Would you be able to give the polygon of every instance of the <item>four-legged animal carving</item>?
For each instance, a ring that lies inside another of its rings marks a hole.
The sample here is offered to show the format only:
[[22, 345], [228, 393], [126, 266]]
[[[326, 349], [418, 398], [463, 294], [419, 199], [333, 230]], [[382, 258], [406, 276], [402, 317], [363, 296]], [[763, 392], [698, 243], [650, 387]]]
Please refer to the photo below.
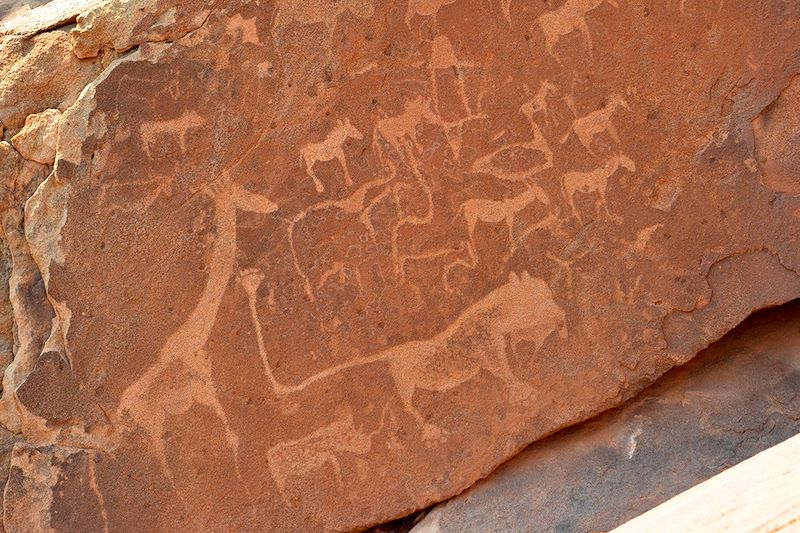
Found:
[[273, 32], [280, 34], [294, 22], [302, 25], [321, 24], [325, 29], [328, 42], [332, 39], [339, 16], [348, 11], [358, 18], [369, 18], [375, 13], [374, 7], [369, 0], [285, 0], [277, 3], [277, 9], [273, 26]]
[[568, 0], [557, 9], [543, 14], [537, 20], [544, 34], [545, 40], [545, 47], [548, 54], [555, 58], [560, 65], [561, 61], [555, 50], [555, 46], [561, 37], [569, 34], [576, 30], [580, 31], [584, 36], [587, 42], [590, 58], [593, 58], [593, 44], [590, 31], [585, 19], [586, 14], [606, 1], [614, 7], [619, 7], [615, 0]]
[[622, 107], [629, 110], [630, 108], [623, 98], [617, 95], [612, 95], [606, 106], [587, 115], [576, 118], [568, 131], [561, 141], [562, 144], [566, 142], [573, 131], [582, 145], [590, 154], [595, 155], [591, 148], [591, 146], [594, 136], [606, 131], [616, 143], [620, 144], [620, 139], [611, 118], [616, 109]]
[[470, 246], [470, 252], [474, 260], [475, 254], [474, 231], [478, 221], [486, 223], [505, 223], [508, 229], [511, 254], [514, 249], [514, 242], [513, 227], [515, 215], [537, 200], [543, 204], [549, 204], [550, 200], [542, 189], [537, 184], [527, 184], [526, 190], [519, 195], [501, 200], [477, 199], [470, 199], [461, 204], [456, 216], [462, 215], [466, 220]]
[[[387, 364], [405, 410], [420, 424], [426, 441], [435, 440], [442, 436], [441, 428], [428, 422], [415, 406], [413, 401], [416, 390], [445, 392], [471, 379], [484, 369], [497, 378], [512, 391], [516, 398], [525, 399], [533, 392], [529, 385], [515, 376], [507, 358], [507, 337], [513, 347], [521, 340], [531, 341], [538, 352], [551, 333], [558, 331], [563, 338], [567, 333], [564, 311], [555, 303], [552, 293], [545, 282], [524, 272], [519, 276], [512, 272], [507, 283], [497, 288], [470, 306], [450, 325], [432, 338], [405, 342], [369, 356], [332, 367], [294, 385], [281, 384], [273, 374], [259, 333], [259, 348], [264, 359], [267, 378], [275, 393], [280, 397], [302, 391], [312, 384], [351, 368], [382, 362]], [[254, 313], [254, 326], [261, 327]]]
[[335, 479], [340, 487], [344, 487], [344, 481], [339, 456], [345, 454], [364, 455], [370, 451], [372, 436], [383, 428], [383, 416], [376, 431], [364, 434], [356, 428], [352, 412], [347, 412], [344, 416], [304, 437], [293, 441], [278, 443], [267, 451], [267, 461], [273, 478], [282, 497], [286, 503], [290, 503], [287, 487], [291, 479], [301, 477], [322, 468], [327, 464], [332, 468]]
[[353, 182], [349, 172], [343, 148], [344, 143], [348, 138], [363, 139], [362, 133], [350, 123], [349, 118], [339, 122], [323, 141], [306, 145], [300, 151], [303, 160], [308, 174], [314, 182], [316, 190], [320, 193], [324, 191], [324, 186], [315, 174], [313, 167], [316, 162], [326, 162], [335, 159], [339, 162], [343, 169], [346, 186], [351, 186]]
[[428, 421], [415, 407], [413, 400], [416, 390], [442, 392], [452, 389], [474, 377], [482, 370], [486, 370], [504, 383], [519, 400], [532, 395], [530, 386], [516, 377], [508, 361], [506, 337], [510, 337], [512, 345], [521, 340], [532, 341], [537, 352], [550, 334], [556, 331], [564, 338], [567, 334], [564, 311], [554, 302], [552, 293], [546, 283], [524, 272], [519, 276], [512, 272], [507, 283], [496, 289], [467, 309], [454, 324], [430, 340], [410, 342], [390, 349], [381, 354], [381, 359], [387, 361], [401, 400], [406, 409], [421, 425], [424, 439], [428, 441], [440, 439], [444, 430]]
[[607, 215], [611, 218], [606, 201], [606, 192], [609, 178], [622, 166], [633, 173], [636, 169], [635, 163], [625, 155], [614, 155], [606, 160], [601, 166], [591, 171], [585, 172], [576, 171], [565, 174], [562, 179], [563, 194], [575, 217], [582, 221], [574, 202], [574, 195], [579, 192], [586, 194], [595, 192], [599, 195], [601, 204]]
[[[377, 362], [387, 363], [403, 405], [421, 426], [425, 440], [437, 439], [443, 431], [425, 419], [412, 402], [417, 390], [444, 392], [466, 382], [484, 369], [522, 395], [530, 395], [530, 388], [515, 376], [507, 358], [508, 344], [530, 339], [537, 351], [555, 330], [566, 336], [564, 311], [555, 303], [547, 283], [523, 272], [521, 277], [511, 273], [508, 282], [469, 307], [454, 323], [433, 338], [407, 342], [370, 356], [330, 368], [295, 385], [278, 383], [270, 374], [270, 382], [279, 396], [298, 392], [315, 382], [350, 368]], [[471, 255], [475, 254], [474, 231], [478, 222], [503, 223], [507, 226], [512, 253], [514, 248], [514, 221], [516, 214], [537, 200], [546, 206], [551, 201], [539, 186], [530, 182], [531, 175], [553, 166], [553, 154], [544, 135], [532, 117], [542, 111], [547, 119], [547, 97], [558, 90], [545, 79], [534, 98], [519, 109], [531, 123], [533, 140], [509, 144], [476, 160], [471, 168], [475, 172], [486, 172], [504, 180], [524, 182], [528, 187], [520, 195], [501, 200], [469, 199], [460, 206], [457, 216], [463, 216], [467, 226]], [[372, 143], [383, 165], [392, 166], [384, 145], [399, 156], [408, 159], [416, 172], [417, 127], [421, 122], [443, 123], [427, 98], [421, 96], [407, 102], [402, 116], [382, 118], [376, 126]], [[330, 464], [341, 482], [336, 452], [367, 453], [370, 439], [354, 432], [352, 416], [321, 429], [291, 446], [299, 446], [302, 441], [310, 445], [297, 452], [307, 457], [303, 468], [311, 469]], [[585, 37], [591, 54], [593, 46], [585, 15], [606, 0], [568, 0], [559, 8], [536, 19], [544, 32], [546, 51], [560, 62], [554, 50], [559, 38], [578, 29]], [[573, 199], [577, 193], [598, 193], [603, 210], [610, 216], [606, 200], [607, 180], [621, 167], [635, 172], [635, 162], [621, 154], [608, 158], [600, 167], [588, 172], [570, 172], [561, 177], [563, 195], [573, 214], [581, 220]], [[302, 159], [318, 193], [325, 189], [313, 171], [314, 163], [336, 159], [342, 166], [347, 186], [353, 184], [342, 147], [347, 138], [363, 139], [362, 133], [346, 120], [340, 121], [323, 141], [308, 145], [301, 150]], [[587, 151], [593, 155], [592, 143], [596, 135], [607, 132], [616, 143], [621, 142], [611, 118], [617, 107], [630, 108], [623, 98], [615, 95], [604, 108], [576, 119], [561, 142], [565, 143], [573, 132]], [[544, 161], [533, 168], [516, 171], [503, 170], [496, 164], [498, 153], [511, 149], [534, 150], [544, 155]], [[450, 47], [438, 42], [430, 69], [454, 67], [460, 66]], [[270, 464], [278, 465], [290, 450], [290, 445], [280, 444], [271, 451]], [[409, 12], [430, 15], [427, 3], [414, 0], [409, 5]], [[459, 94], [469, 112], [463, 87], [459, 85]], [[266, 354], [262, 353], [267, 373], [272, 374]], [[353, 438], [342, 440], [341, 431], [353, 433]], [[450, 1], [431, 2], [439, 7]], [[285, 495], [285, 489], [279, 480], [281, 493]], [[615, 0], [607, 1], [616, 8]]]
[[418, 128], [424, 123], [437, 124], [442, 124], [440, 117], [433, 111], [430, 99], [420, 96], [405, 101], [403, 112], [398, 115], [384, 117], [378, 120], [374, 129], [372, 143], [380, 161], [384, 167], [392, 168], [391, 154], [383, 146], [384, 142], [391, 148], [395, 156], [403, 158], [412, 168], [413, 172], [419, 172], [416, 160], [416, 154], [421, 151]]

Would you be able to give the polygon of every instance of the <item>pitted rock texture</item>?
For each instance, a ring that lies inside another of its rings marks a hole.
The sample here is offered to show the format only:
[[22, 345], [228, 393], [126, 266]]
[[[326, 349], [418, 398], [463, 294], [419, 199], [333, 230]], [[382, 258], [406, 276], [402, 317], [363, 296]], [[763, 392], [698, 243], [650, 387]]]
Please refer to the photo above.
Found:
[[609, 531], [720, 472], [800, 432], [800, 301], [755, 315], [682, 368], [674, 370], [623, 407], [534, 444], [485, 479], [447, 503], [438, 505], [411, 532], [416, 533], [554, 531], [576, 532]]
[[[114, 530], [173, 530], [355, 530], [398, 517], [458, 493], [536, 439], [617, 405], [730, 330], [752, 311], [800, 297], [800, 199], [787, 189], [782, 144], [798, 142], [790, 127], [797, 92], [786, 89], [800, 69], [800, 6], [785, 2], [661, 2], [582, 0], [536, 3], [509, 0], [189, 2], [106, 0], [77, 15], [74, 27], [5, 38], [15, 80], [0, 80], [0, 119], [14, 136], [31, 113], [60, 109], [55, 164], [16, 220], [21, 263], [37, 266], [27, 281], [47, 290], [10, 299], [39, 306], [31, 316], [16, 304], [15, 322], [27, 325], [30, 340], [6, 370], [0, 422], [21, 436], [13, 450], [3, 518], [7, 529], [68, 531], [80, 522]], [[24, 74], [53, 54], [89, 83], [46, 78], [25, 84]], [[28, 87], [33, 97], [17, 98], [16, 87]]]

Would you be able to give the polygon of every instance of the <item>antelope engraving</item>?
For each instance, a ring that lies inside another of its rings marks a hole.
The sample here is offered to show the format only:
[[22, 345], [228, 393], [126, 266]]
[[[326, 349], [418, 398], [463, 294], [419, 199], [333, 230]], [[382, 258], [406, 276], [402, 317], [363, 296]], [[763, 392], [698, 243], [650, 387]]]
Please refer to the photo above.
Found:
[[586, 40], [590, 57], [593, 60], [593, 44], [591, 34], [585, 19], [587, 13], [596, 8], [606, 1], [615, 8], [619, 7], [615, 0], [568, 0], [557, 9], [543, 14], [537, 18], [537, 22], [541, 28], [545, 38], [545, 47], [548, 54], [561, 64], [560, 58], [555, 51], [555, 47], [562, 36], [566, 36], [576, 30], [580, 31]]
[[629, 110], [630, 108], [626, 101], [621, 97], [617, 95], [612, 95], [606, 106], [587, 115], [576, 118], [570, 128], [562, 139], [561, 144], [565, 143], [573, 132], [583, 146], [591, 155], [595, 155], [591, 148], [592, 143], [595, 136], [606, 131], [618, 145], [620, 140], [616, 129], [611, 119], [614, 112], [621, 107]]
[[187, 134], [191, 129], [200, 128], [205, 126], [206, 120], [193, 110], [185, 113], [181, 116], [177, 118], [159, 121], [154, 121], [142, 123], [139, 127], [141, 142], [148, 159], [152, 159], [151, 146], [154, 145], [158, 146], [163, 144], [162, 136], [171, 136], [177, 138], [178, 144], [182, 153], [185, 153], [187, 148], [186, 139]]
[[547, 283], [524, 272], [519, 275], [511, 272], [508, 281], [467, 308], [452, 324], [430, 339], [409, 341], [363, 358], [337, 365], [293, 385], [281, 384], [274, 376], [266, 351], [262, 330], [255, 303], [255, 295], [261, 278], [252, 276], [246, 286], [254, 326], [267, 380], [275, 394], [282, 397], [304, 390], [310, 385], [348, 369], [376, 363], [386, 363], [405, 410], [420, 424], [425, 441], [440, 439], [444, 430], [428, 422], [416, 408], [413, 401], [416, 390], [446, 392], [471, 379], [484, 369], [493, 375], [512, 391], [516, 399], [526, 399], [532, 392], [530, 387], [514, 375], [507, 358], [507, 346], [509, 342], [513, 350], [520, 341], [532, 342], [537, 353], [551, 333], [558, 331], [563, 338], [567, 335], [564, 311], [557, 305]]
[[608, 217], [612, 218], [607, 206], [606, 193], [609, 178], [618, 171], [621, 166], [633, 173], [636, 169], [635, 163], [625, 155], [614, 155], [609, 158], [599, 167], [591, 171], [585, 172], [576, 171], [565, 174], [562, 178], [562, 187], [564, 196], [568, 203], [574, 216], [583, 223], [574, 202], [574, 195], [579, 192], [585, 194], [595, 193], [599, 195], [601, 205]]
[[342, 167], [346, 186], [352, 186], [353, 182], [347, 164], [343, 146], [348, 138], [363, 139], [363, 134], [349, 122], [350, 119], [340, 120], [323, 141], [306, 145], [300, 151], [303, 160], [308, 174], [312, 179], [318, 193], [324, 192], [324, 186], [315, 173], [313, 167], [318, 162], [326, 162], [336, 159]]
[[456, 217], [463, 216], [466, 221], [471, 251], [474, 259], [475, 252], [474, 231], [478, 221], [491, 224], [505, 223], [508, 229], [510, 248], [510, 253], [513, 253], [514, 245], [513, 225], [515, 215], [537, 200], [543, 204], [549, 204], [550, 200], [541, 188], [535, 184], [527, 184], [526, 190], [517, 196], [501, 200], [479, 199], [470, 199], [460, 205]]

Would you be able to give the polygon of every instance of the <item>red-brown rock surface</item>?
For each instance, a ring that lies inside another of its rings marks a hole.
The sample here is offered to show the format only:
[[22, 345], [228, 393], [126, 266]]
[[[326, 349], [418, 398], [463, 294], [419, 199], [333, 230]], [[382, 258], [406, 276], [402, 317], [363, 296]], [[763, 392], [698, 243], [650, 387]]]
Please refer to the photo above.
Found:
[[110, 0], [78, 15], [74, 29], [41, 22], [35, 31], [7, 30], [0, 53], [0, 118], [11, 141], [31, 114], [60, 110], [53, 172], [20, 209], [48, 165], [26, 160], [8, 144], [4, 231], [12, 264], [8, 299], [19, 334], [3, 382], [0, 422], [15, 435], [2, 519], [8, 530], [339, 530], [361, 529], [431, 504], [466, 488], [530, 442], [622, 402], [676, 364], [684, 363], [757, 309], [800, 297], [800, 198], [795, 196], [800, 28], [800, 6], [790, 2], [613, 1], [327, 0], [277, 2]]
[[475, 486], [433, 510], [413, 529], [413, 533], [556, 531], [571, 532], [609, 531], [720, 472], [800, 432], [800, 302], [758, 313], [683, 367], [673, 371], [624, 406], [534, 444]]

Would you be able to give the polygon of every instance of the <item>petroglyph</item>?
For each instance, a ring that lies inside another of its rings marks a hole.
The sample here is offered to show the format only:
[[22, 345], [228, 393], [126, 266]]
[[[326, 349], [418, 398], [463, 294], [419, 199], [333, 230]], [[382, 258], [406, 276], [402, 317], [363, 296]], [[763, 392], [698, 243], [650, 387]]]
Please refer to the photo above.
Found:
[[469, 260], [459, 259], [445, 266], [441, 278], [443, 288], [449, 293], [454, 292], [449, 282], [449, 271], [457, 264], [462, 264], [470, 269], [474, 268], [477, 264], [469, 247], [468, 243], [463, 243], [459, 246], [439, 248], [417, 253], [407, 253], [402, 255], [400, 259], [401, 263], [401, 272], [404, 271], [406, 263], [414, 261], [425, 261], [458, 254], [461, 254], [462, 250], [466, 250]]
[[303, 160], [308, 174], [313, 180], [316, 190], [321, 194], [324, 190], [324, 186], [315, 173], [313, 168], [315, 163], [330, 161], [336, 159], [342, 167], [344, 175], [345, 183], [348, 187], [354, 185], [349, 171], [343, 147], [348, 138], [363, 139], [363, 134], [349, 122], [349, 118], [343, 121], [338, 121], [335, 127], [331, 130], [326, 138], [320, 142], [306, 145], [300, 151]]
[[239, 185], [235, 183], [231, 185], [231, 200], [237, 209], [244, 211], [262, 214], [267, 214], [277, 211], [278, 205], [262, 195], [250, 192]]
[[559, 88], [548, 80], [543, 80], [536, 94], [531, 101], [524, 106], [525, 111], [527, 116], [529, 116], [529, 120], [533, 120], [533, 115], [540, 112], [544, 114], [546, 120], [552, 123], [553, 122], [548, 113], [548, 97], [557, 95], [559, 92]]
[[430, 339], [410, 341], [384, 350], [372, 355], [335, 366], [312, 376], [295, 385], [282, 384], [275, 378], [268, 357], [256, 305], [256, 293], [262, 278], [257, 274], [250, 273], [242, 282], [248, 297], [252, 320], [267, 380], [275, 394], [280, 397], [302, 391], [310, 385], [351, 368], [377, 363], [387, 364], [404, 409], [420, 424], [425, 440], [436, 440], [443, 435], [441, 428], [429, 423], [414, 405], [413, 399], [416, 389], [445, 392], [471, 379], [483, 369], [495, 376], [519, 399], [526, 399], [532, 392], [528, 385], [516, 377], [507, 360], [507, 336], [513, 349], [521, 341], [532, 342], [537, 353], [551, 333], [558, 331], [563, 338], [567, 335], [564, 311], [555, 302], [551, 291], [545, 282], [524, 272], [519, 276], [512, 272], [508, 281], [467, 308], [452, 324]]
[[191, 129], [205, 126], [206, 120], [202, 117], [194, 110], [189, 110], [178, 118], [160, 121], [150, 122], [146, 122], [140, 125], [139, 129], [142, 147], [149, 160], [153, 155], [151, 151], [152, 147], [161, 145], [164, 141], [163, 136], [168, 136], [177, 138], [181, 153], [186, 153], [187, 146], [186, 141], [187, 135]]
[[632, 249], [639, 253], [644, 253], [644, 252], [654, 233], [659, 229], [663, 227], [663, 224], [655, 224], [646, 227], [638, 231], [635, 240], [631, 243], [627, 243], [632, 245]]
[[304, 25], [321, 24], [325, 27], [328, 41], [330, 41], [336, 26], [336, 22], [339, 16], [348, 11], [361, 18], [370, 18], [374, 13], [374, 7], [371, 0], [282, 0], [278, 5], [278, 9], [275, 17], [274, 26], [280, 34], [292, 21]]
[[384, 167], [391, 167], [388, 155], [380, 143], [385, 142], [392, 150], [409, 164], [415, 172], [420, 171], [416, 162], [416, 155], [422, 149], [418, 139], [419, 127], [426, 122], [433, 124], [441, 124], [441, 119], [432, 109], [430, 99], [423, 96], [418, 96], [405, 101], [403, 112], [397, 115], [383, 117], [376, 122], [373, 134], [373, 147], [378, 155]]
[[575, 217], [582, 222], [580, 215], [574, 202], [574, 195], [579, 192], [584, 194], [597, 193], [602, 207], [609, 218], [613, 218], [607, 207], [606, 192], [609, 178], [621, 167], [633, 172], [637, 169], [635, 163], [629, 158], [623, 155], [615, 155], [610, 157], [599, 167], [591, 171], [585, 172], [576, 171], [565, 174], [562, 178], [562, 187], [563, 193]]
[[455, 73], [456, 81], [456, 89], [460, 102], [466, 112], [464, 117], [456, 121], [443, 122], [449, 145], [455, 157], [460, 157], [462, 131], [465, 123], [472, 120], [485, 119], [486, 115], [481, 113], [477, 114], [473, 113], [466, 90], [464, 75], [465, 69], [480, 66], [473, 63], [459, 60], [448, 37], [441, 35], [437, 35], [432, 42], [431, 57], [429, 67], [431, 90], [432, 98], [437, 110], [441, 104], [438, 89], [437, 71], [451, 71]]
[[[554, 159], [553, 153], [543, 133], [534, 119], [535, 107], [535, 101], [533, 100], [522, 105], [519, 111], [528, 119], [533, 137], [530, 141], [507, 144], [476, 160], [471, 167], [471, 171], [477, 173], [486, 173], [503, 180], [516, 182], [525, 181], [537, 174], [553, 167]], [[541, 153], [543, 157], [543, 161], [520, 170], [512, 171], [501, 167], [495, 160], [512, 150], [529, 150]]]
[[365, 455], [371, 450], [373, 436], [383, 430], [386, 413], [384, 409], [377, 428], [369, 433], [362, 432], [355, 425], [352, 411], [348, 410], [342, 417], [304, 437], [291, 441], [279, 443], [268, 450], [266, 455], [271, 474], [283, 499], [287, 504], [291, 504], [288, 487], [293, 479], [313, 474], [327, 465], [331, 467], [339, 488], [345, 487], [339, 456], [344, 454]]
[[558, 235], [562, 235], [562, 219], [552, 212], [548, 212], [545, 216], [537, 221], [527, 225], [524, 229], [515, 235], [515, 247], [522, 243], [532, 234], [541, 230], [547, 230], [553, 234]]
[[400, 251], [400, 230], [407, 225], [412, 225], [419, 226], [429, 224], [433, 221], [434, 215], [434, 205], [432, 192], [429, 185], [419, 174], [415, 173], [416, 185], [424, 193], [426, 200], [426, 213], [422, 216], [411, 214], [403, 214], [401, 204], [400, 192], [405, 189], [412, 189], [413, 191], [414, 186], [403, 183], [397, 185], [392, 191], [395, 205], [401, 214], [397, 221], [392, 227], [391, 240], [392, 258], [396, 274], [400, 280], [403, 280], [405, 275], [404, 268], [405, 261], [404, 256]]
[[347, 271], [343, 262], [336, 261], [329, 269], [323, 272], [317, 285], [317, 290], [325, 286], [334, 277], [338, 277], [338, 281], [339, 285], [345, 285], [347, 278]]
[[[397, 175], [397, 166], [391, 156], [395, 155], [406, 164], [411, 171], [414, 179], [413, 183], [397, 183], [391, 190], [394, 203], [401, 214], [392, 229], [392, 257], [396, 275], [403, 280], [404, 273], [403, 268], [404, 260], [401, 256], [399, 242], [399, 232], [405, 225], [423, 225], [432, 223], [434, 212], [434, 204], [430, 186], [424, 178], [418, 156], [423, 151], [419, 139], [419, 127], [424, 123], [437, 125], [447, 130], [447, 126], [431, 108], [431, 101], [427, 98], [420, 96], [405, 101], [403, 112], [398, 115], [384, 117], [377, 121], [373, 135], [372, 145], [383, 167], [389, 169], [391, 179]], [[403, 214], [400, 195], [403, 191], [417, 188], [424, 193], [426, 200], [426, 212], [423, 216]], [[389, 148], [383, 146], [384, 142]]]
[[509, 255], [513, 254], [515, 246], [514, 231], [514, 216], [537, 200], [546, 206], [551, 200], [537, 184], [526, 184], [528, 188], [519, 195], [501, 200], [477, 199], [470, 199], [461, 204], [456, 216], [463, 216], [467, 226], [470, 254], [476, 262], [474, 232], [478, 221], [491, 224], [505, 223], [508, 229], [509, 245]]
[[[167, 461], [162, 435], [168, 414], [179, 414], [185, 412], [195, 403], [209, 407], [221, 421], [230, 447], [233, 452], [237, 470], [240, 477], [238, 439], [231, 427], [216, 390], [208, 357], [204, 350], [234, 268], [236, 252], [236, 209], [267, 213], [277, 210], [277, 205], [267, 199], [245, 191], [233, 183], [227, 171], [223, 171], [220, 177], [204, 186], [201, 191], [213, 200], [216, 237], [209, 262], [207, 283], [195, 308], [180, 328], [166, 340], [154, 364], [122, 393], [116, 416], [117, 420], [125, 420], [126, 416], [146, 432], [155, 451], [164, 473], [174, 485], [174, 480]], [[162, 387], [162, 379], [181, 370], [188, 376], [178, 388]]]
[[[800, 36], [786, 9], [694, 0], [660, 3], [589, 0], [303, 0], [182, 2], [113, 0], [36, 34], [9, 34], [2, 64], [0, 166], [8, 212], [4, 228], [23, 248], [6, 242], [0, 364], [9, 377], [0, 411], [12, 435], [0, 433], [0, 448], [21, 439], [52, 475], [52, 501], [37, 501], [36, 466], [10, 473], [2, 522], [11, 530], [124, 530], [139, 518], [144, 531], [363, 531], [461, 492], [527, 444], [618, 404], [755, 310], [800, 295], [792, 270], [800, 269], [800, 199], [772, 190], [767, 161], [791, 167], [797, 109], [779, 107], [791, 94]], [[55, 166], [29, 161], [20, 149], [28, 114], [62, 109]], [[43, 343], [59, 352], [14, 363], [27, 330], [31, 348]], [[628, 433], [613, 434], [626, 457]], [[744, 252], [764, 249], [752, 262], [737, 259]], [[42, 520], [26, 520], [28, 509], [42, 510]], [[78, 62], [73, 47], [94, 55]], [[641, 434], [632, 459], [644, 451]]]
[[583, 35], [586, 41], [590, 58], [593, 59], [593, 45], [591, 33], [585, 19], [587, 13], [596, 8], [606, 1], [615, 8], [619, 7], [615, 0], [567, 0], [564, 4], [552, 11], [543, 14], [537, 18], [537, 22], [541, 28], [545, 38], [545, 47], [548, 54], [561, 64], [561, 60], [556, 51], [555, 47], [562, 36], [565, 36], [577, 30]]
[[[359, 187], [351, 194], [344, 198], [336, 200], [328, 200], [316, 203], [301, 211], [291, 218], [283, 219], [287, 224], [287, 238], [295, 270], [303, 281], [304, 292], [310, 301], [316, 301], [316, 295], [308, 275], [302, 267], [296, 250], [294, 233], [296, 225], [313, 213], [319, 211], [334, 209], [339, 210], [346, 214], [357, 215], [359, 221], [367, 230], [370, 237], [374, 242], [376, 231], [371, 218], [371, 211], [382, 201], [391, 195], [392, 191], [390, 183], [395, 176], [391, 176], [370, 180]], [[371, 190], [383, 187], [380, 191], [367, 202], [367, 197]]]
[[[125, 211], [146, 210], [161, 196], [171, 196], [174, 177], [161, 174], [154, 174], [149, 166], [143, 169], [147, 173], [132, 183], [128, 182], [117, 182], [112, 180], [103, 183], [100, 195], [102, 203], [107, 203], [106, 198], [116, 197], [122, 191], [126, 198], [126, 202], [114, 202], [114, 209], [120, 209]], [[206, 127], [206, 119], [202, 117], [194, 110], [189, 110], [179, 117], [160, 121], [143, 122], [139, 127], [139, 137], [140, 145], [147, 159], [151, 161], [158, 156], [164, 145], [171, 139], [176, 140], [181, 153], [186, 156], [187, 146], [187, 137], [193, 129]], [[132, 191], [147, 191], [143, 198], [137, 200]]]
[[561, 141], [562, 144], [566, 142], [573, 131], [583, 146], [590, 154], [595, 155], [591, 147], [594, 137], [606, 131], [618, 145], [620, 140], [616, 129], [611, 119], [614, 112], [621, 107], [629, 110], [630, 108], [625, 100], [621, 97], [617, 95], [612, 95], [606, 105], [602, 108], [582, 117], [575, 118], [574, 122]]
[[226, 25], [228, 32], [239, 35], [243, 43], [247, 43], [259, 45], [262, 44], [258, 36], [258, 31], [255, 18], [245, 19], [239, 14], [229, 19]]
[[409, 0], [408, 3], [405, 16], [405, 24], [410, 27], [409, 24], [414, 15], [427, 16], [432, 16], [435, 18], [442, 6], [453, 4], [457, 0]]

